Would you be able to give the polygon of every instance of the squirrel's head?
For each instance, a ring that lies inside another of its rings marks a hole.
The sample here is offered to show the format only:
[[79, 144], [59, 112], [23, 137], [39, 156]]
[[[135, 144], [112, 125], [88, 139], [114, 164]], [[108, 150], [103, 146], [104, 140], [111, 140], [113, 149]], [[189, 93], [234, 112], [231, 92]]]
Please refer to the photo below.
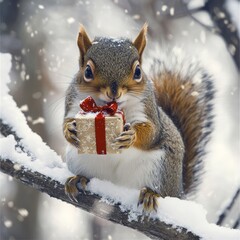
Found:
[[80, 68], [78, 76], [79, 85], [81, 91], [96, 94], [99, 99], [106, 102], [114, 100], [120, 103], [127, 100], [128, 96], [141, 94], [145, 87], [146, 81], [141, 65], [141, 57], [146, 44], [147, 24], [144, 24], [142, 29], [134, 41], [130, 41], [129, 39], [120, 39], [96, 37], [92, 42], [81, 24], [78, 40], [78, 45], [80, 52]]

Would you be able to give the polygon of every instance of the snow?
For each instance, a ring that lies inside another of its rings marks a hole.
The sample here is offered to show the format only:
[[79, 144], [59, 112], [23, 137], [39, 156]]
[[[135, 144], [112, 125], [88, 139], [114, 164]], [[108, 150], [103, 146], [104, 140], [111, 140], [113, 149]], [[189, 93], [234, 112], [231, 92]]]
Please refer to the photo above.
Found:
[[41, 123], [41, 124], [45, 123], [45, 119], [41, 117], [39, 117], [31, 122], [33, 123], [31, 124], [35, 125]]
[[24, 218], [28, 216], [29, 214], [28, 210], [23, 208], [19, 208], [21, 209], [18, 209], [18, 213]]
[[22, 112], [26, 112], [30, 109], [28, 109], [28, 105], [24, 104], [26, 105], [22, 105], [20, 108], [20, 109]]
[[[158, 212], [150, 215], [152, 218], [156, 218], [168, 224], [171, 224], [176, 227], [179, 226], [183, 227], [189, 230], [198, 235], [204, 239], [214, 239], [219, 240], [223, 239], [234, 240], [240, 238], [240, 230], [236, 230], [220, 227], [214, 224], [209, 224], [206, 217], [207, 212], [201, 205], [191, 201], [185, 200], [181, 200], [177, 198], [165, 197], [167, 198], [160, 198], [158, 201]], [[141, 206], [137, 207], [137, 203], [138, 199], [139, 191], [135, 189], [128, 189], [123, 187], [117, 186], [110, 182], [106, 181], [102, 181], [98, 179], [94, 178], [90, 182], [88, 186], [88, 190], [98, 195], [102, 196], [102, 201], [109, 203], [109, 204], [120, 203], [120, 207], [122, 211], [130, 211], [128, 217], [129, 221], [136, 220], [141, 216]]]
[[2, 120], [3, 118], [3, 123], [7, 124], [12, 127], [12, 129], [16, 132], [18, 137], [23, 139], [19, 142], [22, 146], [27, 148], [28, 151], [33, 153], [34, 156], [38, 159], [40, 159], [51, 165], [51, 167], [61, 166], [61, 157], [59, 156], [43, 142], [40, 136], [35, 133], [28, 127], [27, 122], [23, 114], [16, 104], [12, 96], [8, 95], [9, 89], [7, 85], [10, 81], [10, 78], [8, 74], [11, 68], [11, 56], [8, 54], [1, 54], [0, 63], [1, 61], [1, 92], [0, 111], [0, 115]]
[[38, 8], [42, 10], [45, 8], [43, 5], [38, 5]]
[[175, 11], [175, 10], [172, 6], [172, 8], [170, 8], [170, 15], [173, 16]]
[[12, 221], [8, 220], [6, 220], [5, 219], [4, 224], [6, 228], [11, 228], [12, 226]]
[[163, 5], [162, 8], [162, 10], [163, 12], [167, 10], [168, 6], [167, 5]]
[[[11, 126], [21, 139], [20, 144], [25, 150], [22, 150], [12, 135], [0, 138], [0, 156], [4, 159], [11, 159], [15, 164], [16, 170], [19, 170], [20, 164], [33, 171], [37, 171], [54, 179], [62, 183], [66, 182], [66, 178], [72, 175], [67, 169], [65, 164], [58, 155], [43, 142], [41, 138], [28, 127], [27, 122], [23, 114], [9, 94], [9, 89], [7, 85], [10, 81], [9, 72], [11, 68], [11, 56], [8, 54], [1, 54], [1, 89], [2, 101], [0, 102], [1, 116], [5, 123]], [[183, 227], [195, 233], [204, 239], [240, 239], [240, 231], [217, 226], [214, 224], [209, 224], [206, 218], [206, 210], [200, 205], [194, 202], [186, 200], [182, 200], [175, 198], [166, 197], [159, 199], [159, 205], [158, 212], [151, 214], [151, 218], [158, 218], [163, 221], [176, 227]], [[102, 201], [106, 202], [109, 204], [119, 203], [122, 211], [129, 211], [129, 221], [137, 220], [141, 214], [142, 208], [137, 206], [139, 191], [135, 189], [127, 189], [123, 187], [117, 186], [110, 182], [93, 179], [89, 183], [88, 188], [91, 192], [102, 196]], [[5, 225], [11, 227], [9, 220], [5, 220]], [[27, 151], [32, 153], [34, 157], [33, 162]], [[29, 214], [23, 210], [22, 213], [25, 217]]]
[[40, 160], [41, 159], [37, 159], [33, 161], [32, 162], [31, 156], [17, 148], [17, 151], [16, 149], [17, 143], [13, 135], [9, 135], [9, 136], [0, 139], [0, 154], [1, 158], [5, 159], [9, 159], [14, 163], [15, 163], [14, 167], [16, 171], [19, 170], [21, 165], [25, 167], [26, 169], [30, 169], [33, 171], [38, 171], [38, 172], [48, 176], [60, 182], [64, 183], [68, 177], [72, 175], [67, 169], [65, 165], [65, 163], [60, 162], [58, 166], [53, 167], [50, 161], [48, 163]]
[[72, 17], [69, 17], [67, 20], [68, 24], [73, 24], [75, 21], [76, 20]]

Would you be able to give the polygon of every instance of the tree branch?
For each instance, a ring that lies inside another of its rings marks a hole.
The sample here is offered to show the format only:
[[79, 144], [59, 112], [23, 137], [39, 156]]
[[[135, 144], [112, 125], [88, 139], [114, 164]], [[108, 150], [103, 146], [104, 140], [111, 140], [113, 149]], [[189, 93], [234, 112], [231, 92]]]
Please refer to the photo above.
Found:
[[142, 222], [128, 221], [128, 213], [124, 212], [121, 212], [119, 205], [110, 205], [100, 201], [102, 199], [98, 195], [86, 193], [87, 194], [79, 194], [77, 197], [78, 203], [70, 201], [68, 197], [64, 194], [64, 186], [58, 182], [44, 175], [37, 172], [33, 172], [21, 166], [21, 169], [15, 169], [14, 164], [9, 160], [4, 160], [0, 158], [0, 170], [5, 173], [19, 180], [23, 183], [36, 189], [39, 191], [46, 193], [52, 197], [59, 199], [63, 201], [71, 204], [97, 216], [110, 221], [135, 229], [143, 233], [149, 237], [153, 239], [193, 239], [199, 239], [199, 238], [186, 230], [181, 228], [181, 232], [170, 225], [165, 224], [164, 222], [156, 221], [151, 220]]
[[[222, 225], [223, 222], [228, 215], [230, 210], [232, 209], [234, 205], [237, 201], [237, 200], [240, 195], [240, 188], [238, 188], [231, 201], [226, 207], [221, 214], [220, 214], [216, 224], [218, 225]], [[233, 224], [233, 228], [236, 228], [238, 224], [239, 220], [239, 218], [236, 222], [236, 223]]]
[[238, 35], [237, 28], [233, 22], [232, 21], [230, 15], [227, 11], [225, 7], [226, 1], [224, 0], [208, 0], [205, 5], [204, 10], [208, 11], [213, 21], [220, 31], [220, 35], [222, 36], [226, 43], [228, 49], [233, 58], [234, 61], [239, 71], [240, 71], [240, 57], [239, 59], [240, 51], [240, 47], [239, 49], [240, 41]]
[[[137, 230], [141, 232], [149, 237], [153, 239], [177, 239], [181, 240], [190, 239], [199, 239], [199, 237], [190, 232], [183, 228], [177, 228], [177, 229], [172, 226], [158, 220], [131, 221], [128, 221], [128, 212], [122, 212], [119, 205], [110, 205], [101, 201], [101, 197], [95, 194], [90, 193], [86, 191], [86, 194], [79, 194], [77, 197], [78, 203], [72, 201], [65, 195], [64, 190], [64, 186], [59, 182], [54, 180], [49, 177], [38, 172], [34, 172], [29, 169], [27, 169], [23, 166], [20, 167], [15, 165], [10, 159], [2, 159], [0, 156], [0, 171], [15, 178], [21, 182], [39, 191], [46, 193], [51, 196], [73, 205], [95, 215], [99, 217]], [[6, 136], [10, 134], [14, 135], [16, 140], [19, 141], [20, 139], [14, 131], [7, 124], [3, 124], [2, 120], [0, 118], [0, 128], [2, 135]]]

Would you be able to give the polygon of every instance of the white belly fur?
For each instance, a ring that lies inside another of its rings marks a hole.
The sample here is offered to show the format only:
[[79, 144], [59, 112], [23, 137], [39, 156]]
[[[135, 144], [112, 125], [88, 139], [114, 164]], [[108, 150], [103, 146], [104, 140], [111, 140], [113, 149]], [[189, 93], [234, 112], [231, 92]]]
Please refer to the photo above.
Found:
[[164, 151], [162, 150], [145, 151], [139, 150], [135, 148], [131, 148], [124, 150], [119, 154], [100, 155], [94, 154], [78, 154], [77, 149], [69, 144], [67, 148], [66, 157], [67, 164], [70, 171], [76, 175], [78, 174], [90, 178], [96, 177], [103, 180], [108, 180], [116, 184], [124, 186], [131, 188], [135, 188], [139, 189], [145, 186], [151, 187], [152, 183], [151, 179], [153, 178], [152, 174], [154, 174], [155, 165], [160, 163], [164, 156]]

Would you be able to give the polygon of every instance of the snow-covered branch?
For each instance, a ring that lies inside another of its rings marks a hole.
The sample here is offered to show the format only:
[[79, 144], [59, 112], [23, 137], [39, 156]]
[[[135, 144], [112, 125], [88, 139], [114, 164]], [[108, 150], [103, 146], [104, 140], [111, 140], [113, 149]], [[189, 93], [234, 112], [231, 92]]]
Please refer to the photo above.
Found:
[[[88, 192], [85, 194], [79, 194], [77, 197], [78, 202], [70, 201], [64, 192], [64, 186], [59, 182], [45, 175], [27, 168], [22, 165], [14, 163], [11, 159], [4, 159], [0, 156], [0, 170], [5, 173], [15, 178], [25, 184], [37, 190], [48, 194], [53, 197], [69, 203], [104, 219], [129, 227], [137, 230], [143, 233], [153, 239], [176, 239], [176, 235], [178, 239], [200, 239], [196, 235], [185, 229], [179, 227], [177, 228], [165, 223], [158, 220], [141, 219], [141, 217], [139, 217], [138, 221], [129, 221], [129, 217], [128, 212], [123, 212], [119, 204], [111, 204], [104, 202], [100, 196]], [[9, 126], [1, 123], [1, 134], [6, 135], [12, 133], [19, 139]]]
[[118, 205], [110, 205], [106, 203], [102, 202], [100, 197], [94, 194], [85, 194], [87, 195], [80, 194], [77, 198], [79, 202], [77, 203], [69, 200], [64, 193], [64, 186], [58, 182], [48, 177], [37, 172], [32, 172], [26, 169], [22, 166], [16, 170], [16, 166], [9, 160], [4, 160], [0, 159], [1, 163], [0, 167], [1, 171], [16, 178], [25, 184], [34, 188], [51, 196], [71, 204], [104, 219], [135, 229], [143, 233], [153, 239], [176, 239], [176, 237], [179, 239], [200, 239], [189, 231], [188, 233], [186, 229], [178, 228], [174, 228], [170, 225], [164, 223], [157, 220], [153, 221], [154, 220], [137, 221], [128, 222], [128, 213], [123, 213]]
[[[205, 239], [227, 239], [224, 237], [229, 237], [229, 239], [235, 239], [239, 234], [238, 230], [234, 230], [223, 228], [213, 224], [209, 224], [206, 219], [206, 211], [199, 205], [189, 201], [184, 201], [179, 199], [171, 198], [160, 199], [158, 213], [151, 215], [150, 218], [142, 216], [141, 208], [137, 207], [138, 190], [122, 188], [109, 182], [103, 181], [96, 179], [92, 179], [88, 185], [88, 190], [85, 194], [81, 193], [77, 196], [77, 202], [72, 201], [65, 195], [63, 181], [69, 174], [65, 165], [60, 165], [53, 168], [41, 165], [29, 152], [26, 155], [16, 148], [16, 139], [21, 140], [13, 130], [0, 119], [1, 129], [1, 134], [6, 137], [1, 141], [0, 162], [0, 171], [1, 171], [15, 178], [25, 184], [39, 191], [46, 193], [51, 196], [66, 202], [104, 219], [138, 230], [147, 236], [153, 239], [198, 239], [202, 237]], [[28, 165], [26, 161], [30, 161]], [[24, 151], [28, 150], [25, 147]], [[43, 172], [48, 174], [40, 173]]]

